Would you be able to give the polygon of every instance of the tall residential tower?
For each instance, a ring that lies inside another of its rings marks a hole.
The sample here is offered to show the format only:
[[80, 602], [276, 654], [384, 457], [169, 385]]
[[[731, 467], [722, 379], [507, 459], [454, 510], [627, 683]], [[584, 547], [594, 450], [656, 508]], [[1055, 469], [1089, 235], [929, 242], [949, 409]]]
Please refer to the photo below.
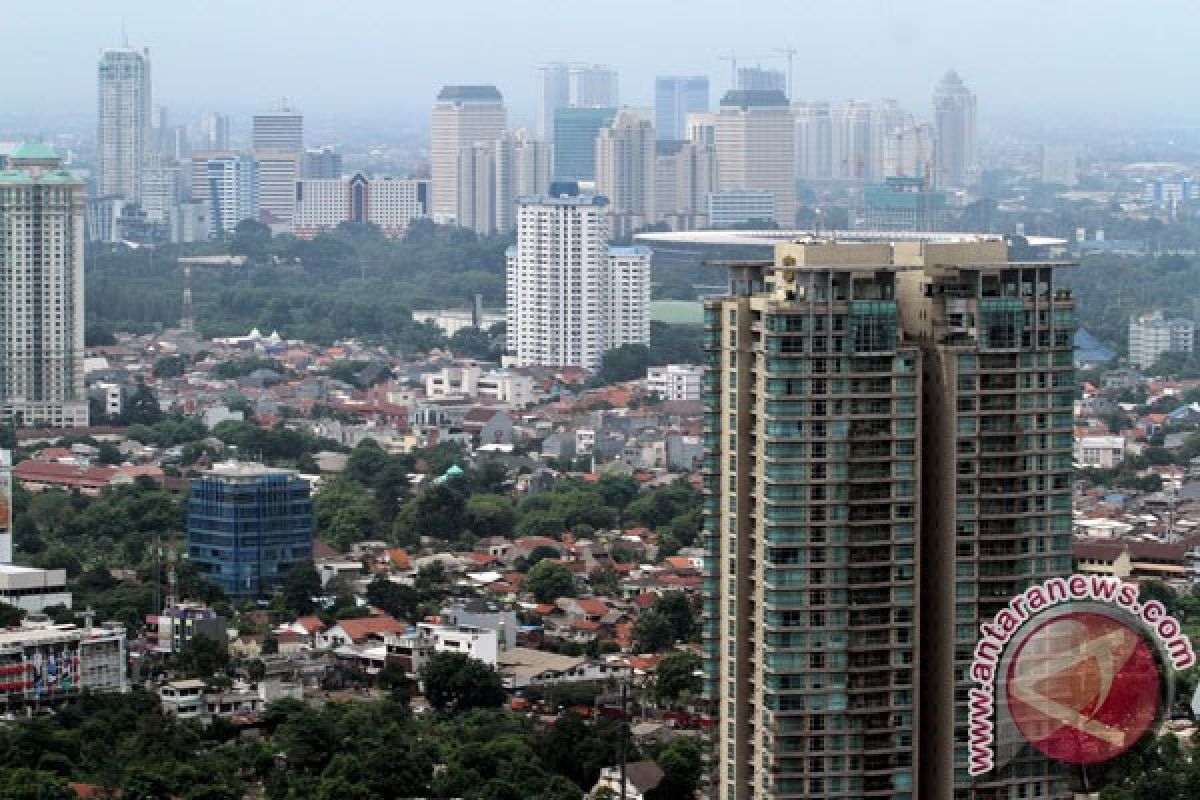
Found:
[[966, 185], [973, 179], [976, 168], [976, 98], [954, 70], [949, 70], [935, 89], [933, 97], [934, 125], [936, 136], [935, 162], [938, 172], [938, 183], [941, 188], [960, 188]]
[[99, 196], [113, 196], [136, 203], [141, 197], [142, 171], [151, 148], [151, 76], [148, 49], [140, 50], [125, 47], [102, 50], [98, 61], [97, 192]]

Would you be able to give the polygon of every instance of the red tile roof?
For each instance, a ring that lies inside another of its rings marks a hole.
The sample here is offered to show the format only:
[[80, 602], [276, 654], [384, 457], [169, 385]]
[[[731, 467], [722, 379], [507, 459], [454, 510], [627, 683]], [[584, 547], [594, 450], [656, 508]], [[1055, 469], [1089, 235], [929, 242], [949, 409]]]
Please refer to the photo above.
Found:
[[354, 619], [339, 620], [336, 624], [350, 637], [351, 641], [358, 643], [372, 636], [378, 636], [389, 633], [402, 633], [408, 628], [405, 624], [390, 616], [380, 616]]

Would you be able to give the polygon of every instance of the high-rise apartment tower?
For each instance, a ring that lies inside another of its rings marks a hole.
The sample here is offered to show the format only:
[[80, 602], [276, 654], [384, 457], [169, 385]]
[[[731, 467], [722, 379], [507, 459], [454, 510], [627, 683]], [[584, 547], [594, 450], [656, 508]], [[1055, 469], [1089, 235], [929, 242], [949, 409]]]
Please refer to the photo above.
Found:
[[101, 196], [114, 196], [135, 203], [140, 199], [143, 166], [151, 148], [151, 74], [148, 48], [141, 51], [125, 47], [101, 51], [98, 64], [97, 164], [98, 170], [97, 194]]

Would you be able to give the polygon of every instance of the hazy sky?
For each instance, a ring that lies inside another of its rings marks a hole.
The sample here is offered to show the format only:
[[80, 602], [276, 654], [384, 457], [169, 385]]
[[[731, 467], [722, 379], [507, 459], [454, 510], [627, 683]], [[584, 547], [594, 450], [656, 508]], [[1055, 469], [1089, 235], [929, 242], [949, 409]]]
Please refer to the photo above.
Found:
[[775, 48], [795, 47], [796, 97], [826, 99], [895, 97], [912, 110], [926, 115], [931, 87], [953, 65], [977, 94], [983, 119], [1046, 117], [1053, 125], [1079, 119], [1100, 123], [1192, 123], [1200, 119], [1196, 88], [1200, 4], [1192, 0], [579, 0], [321, 0], [82, 0], [0, 3], [9, 44], [0, 50], [0, 109], [24, 116], [95, 109], [95, 58], [100, 47], [120, 44], [123, 20], [131, 44], [151, 48], [156, 102], [190, 113], [207, 107], [241, 114], [269, 106], [285, 94], [304, 112], [324, 118], [338, 113], [376, 118], [428, 109], [440, 84], [494, 82], [503, 91], [515, 122], [533, 121], [536, 64], [550, 59], [611, 63], [619, 72], [622, 103], [650, 105], [652, 78], [658, 74], [709, 74], [715, 101], [729, 82], [729, 65], [718, 58], [733, 51], [746, 63], [785, 64]]

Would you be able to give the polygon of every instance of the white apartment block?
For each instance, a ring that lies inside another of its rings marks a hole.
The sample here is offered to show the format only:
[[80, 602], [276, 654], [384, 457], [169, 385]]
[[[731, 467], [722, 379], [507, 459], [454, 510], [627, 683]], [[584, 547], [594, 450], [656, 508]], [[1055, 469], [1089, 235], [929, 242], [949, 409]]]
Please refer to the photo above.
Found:
[[514, 229], [516, 205], [520, 198], [544, 195], [549, 189], [552, 176], [552, 148], [545, 142], [534, 138], [526, 128], [506, 133], [496, 143], [496, 170], [495, 181], [496, 203], [496, 231], [506, 233]]
[[644, 247], [608, 248], [607, 204], [603, 197], [587, 196], [531, 199], [518, 205], [517, 245], [508, 250], [506, 287], [507, 301], [507, 345], [516, 365], [578, 366], [588, 369], [598, 369], [604, 351], [628, 343], [649, 344], [650, 250]]
[[825, 102], [803, 102], [792, 105], [795, 116], [796, 150], [796, 177], [811, 180], [830, 180], [833, 176], [833, 122], [829, 104]]
[[170, 222], [173, 208], [179, 202], [181, 168], [177, 162], [169, 161], [161, 155], [155, 154], [148, 158], [143, 170], [142, 179], [141, 205], [148, 221], [161, 224]]
[[360, 173], [346, 178], [301, 180], [295, 186], [296, 208], [293, 224], [296, 237], [311, 238], [323, 231], [332, 230], [344, 222], [377, 225], [387, 238], [401, 238], [414, 220], [428, 217], [429, 181], [381, 176], [369, 178]]
[[467, 398], [485, 398], [504, 405], [521, 408], [531, 405], [535, 401], [532, 377], [505, 370], [484, 372], [478, 365], [477, 366], [446, 367], [438, 371], [423, 375], [426, 395], [430, 398], [462, 397]]
[[98, 61], [97, 193], [101, 196], [117, 196], [129, 201], [139, 201], [142, 189], [142, 170], [150, 150], [151, 120], [151, 79], [148, 49], [140, 51], [129, 48], [103, 49]]
[[0, 419], [25, 427], [72, 427], [88, 425], [88, 404], [84, 380], [84, 262], [86, 189], [83, 180], [64, 169], [55, 151], [45, 144], [23, 144], [10, 155], [8, 169], [0, 171], [0, 391]]
[[599, 131], [595, 145], [596, 192], [609, 200], [610, 229], [613, 236], [624, 237], [655, 222], [656, 136], [653, 124], [624, 109], [619, 111], [610, 126]]
[[1164, 353], [1189, 353], [1194, 351], [1195, 325], [1190, 319], [1166, 319], [1161, 311], [1156, 311], [1141, 317], [1131, 319], [1129, 325], [1129, 356], [1131, 364], [1139, 368], [1148, 368]]
[[1078, 437], [1074, 440], [1073, 459], [1078, 466], [1089, 468], [1111, 469], [1120, 465], [1124, 458], [1125, 446], [1125, 437], [1114, 436], [1090, 435]]
[[448, 224], [457, 223], [459, 207], [459, 167], [461, 150], [478, 142], [494, 142], [502, 136], [506, 127], [506, 113], [501, 94], [493, 85], [477, 86], [446, 86], [440, 91], [432, 111], [430, 159], [431, 163], [432, 203], [431, 214], [435, 222]]
[[650, 367], [647, 372], [646, 386], [647, 391], [658, 395], [667, 401], [699, 401], [701, 396], [704, 367], [690, 364], [670, 364], [668, 365]]
[[716, 123], [716, 148], [719, 191], [742, 190], [769, 191], [774, 197], [774, 220], [782, 228], [792, 228], [795, 221], [795, 125], [786, 94], [777, 90], [741, 90], [728, 92], [722, 100]]

